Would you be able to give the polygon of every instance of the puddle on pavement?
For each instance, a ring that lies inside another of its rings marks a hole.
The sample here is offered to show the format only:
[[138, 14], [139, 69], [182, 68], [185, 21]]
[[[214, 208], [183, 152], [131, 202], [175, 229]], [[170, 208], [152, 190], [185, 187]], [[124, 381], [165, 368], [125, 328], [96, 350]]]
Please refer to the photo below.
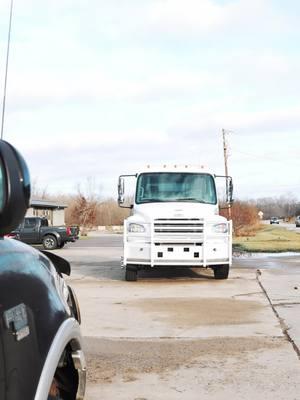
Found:
[[257, 322], [257, 313], [262, 310], [265, 306], [258, 302], [254, 301], [232, 299], [216, 298], [156, 298], [158, 299], [149, 298], [126, 302], [129, 307], [137, 307], [145, 313], [150, 313], [152, 320], [160, 322], [165, 322], [179, 328], [189, 328], [206, 325], [237, 325], [253, 323]]
[[295, 273], [295, 271], [299, 272], [300, 258], [300, 253], [246, 253], [241, 255], [233, 257], [233, 268], [265, 269], [274, 270], [281, 270], [285, 271], [287, 270], [290, 272]]

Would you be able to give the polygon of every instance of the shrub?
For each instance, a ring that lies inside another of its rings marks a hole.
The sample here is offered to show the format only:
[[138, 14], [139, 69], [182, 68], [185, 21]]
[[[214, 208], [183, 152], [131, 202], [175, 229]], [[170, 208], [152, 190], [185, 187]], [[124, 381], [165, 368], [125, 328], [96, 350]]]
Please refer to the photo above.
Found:
[[[252, 204], [248, 202], [244, 201], [235, 201], [231, 209], [231, 215], [233, 223], [233, 228], [235, 236], [253, 236], [257, 231], [260, 227], [260, 224], [258, 214], [258, 209]], [[221, 210], [220, 214], [226, 217], [228, 216], [228, 210]]]

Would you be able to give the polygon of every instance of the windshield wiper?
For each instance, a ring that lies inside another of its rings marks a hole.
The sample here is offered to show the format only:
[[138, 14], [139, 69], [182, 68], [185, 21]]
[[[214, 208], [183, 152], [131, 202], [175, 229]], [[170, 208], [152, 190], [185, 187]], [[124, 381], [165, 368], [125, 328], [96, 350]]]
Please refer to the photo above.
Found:
[[140, 203], [144, 203], [157, 202], [164, 202], [167, 200], [157, 199], [150, 198], [148, 199], [144, 199], [140, 201]]
[[178, 199], [175, 201], [181, 202], [190, 201], [194, 201], [200, 203], [207, 204], [211, 204], [211, 203], [206, 201], [200, 200], [199, 199], [190, 197], [191, 198], [184, 198]]
[[144, 199], [139, 202], [140, 204], [143, 203], [160, 202], [184, 202], [193, 201], [198, 203], [207, 204], [213, 204], [210, 202], [202, 201], [196, 198], [191, 197], [189, 198], [171, 199], [158, 199], [154, 198]]

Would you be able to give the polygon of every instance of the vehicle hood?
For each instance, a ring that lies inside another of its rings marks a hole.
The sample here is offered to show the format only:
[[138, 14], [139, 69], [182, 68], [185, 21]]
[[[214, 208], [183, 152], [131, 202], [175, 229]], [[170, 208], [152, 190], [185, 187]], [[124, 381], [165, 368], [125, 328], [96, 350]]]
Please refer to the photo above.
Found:
[[164, 218], [165, 219], [180, 219], [203, 218], [213, 221], [218, 221], [221, 219], [226, 219], [216, 214], [218, 211], [218, 206], [216, 205], [197, 203], [170, 202], [168, 203], [150, 203], [139, 205], [135, 205], [133, 210], [133, 214], [130, 218], [131, 221], [150, 222], [156, 219]]

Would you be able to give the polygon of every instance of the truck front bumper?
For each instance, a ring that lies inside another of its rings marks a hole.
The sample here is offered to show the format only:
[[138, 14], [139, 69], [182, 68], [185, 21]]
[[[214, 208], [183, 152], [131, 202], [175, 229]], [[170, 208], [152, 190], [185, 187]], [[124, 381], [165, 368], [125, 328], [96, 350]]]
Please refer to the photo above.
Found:
[[123, 266], [132, 265], [148, 266], [152, 267], [157, 266], [172, 266], [205, 267], [227, 264], [232, 265], [232, 225], [231, 221], [227, 221], [227, 226], [226, 233], [213, 233], [208, 227], [212, 225], [204, 221], [206, 220], [192, 219], [194, 220], [180, 220], [180, 222], [172, 220], [164, 220], [163, 223], [155, 221], [149, 225], [148, 234], [136, 234], [128, 233], [128, 222], [125, 220], [124, 229], [124, 256], [122, 262]]

